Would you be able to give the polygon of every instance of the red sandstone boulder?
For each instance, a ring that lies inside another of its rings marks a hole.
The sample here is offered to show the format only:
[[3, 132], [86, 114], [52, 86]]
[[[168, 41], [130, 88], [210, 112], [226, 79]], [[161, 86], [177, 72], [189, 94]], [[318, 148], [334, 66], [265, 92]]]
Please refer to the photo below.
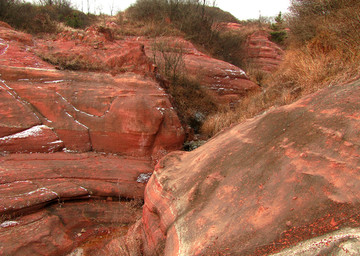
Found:
[[266, 31], [257, 31], [249, 36], [246, 44], [247, 56], [247, 61], [252, 65], [266, 72], [270, 72], [275, 70], [280, 63], [281, 63], [283, 59], [284, 52], [276, 43], [269, 41], [269, 33]]
[[360, 210], [360, 135], [360, 101], [360, 81], [352, 84], [327, 88], [287, 106], [273, 109], [262, 115], [247, 121], [219, 134], [203, 146], [189, 153], [181, 152], [171, 153], [159, 162], [145, 190], [145, 202], [142, 219], [144, 232], [144, 255], [266, 255], [283, 250], [305, 240], [315, 238], [281, 254], [282, 255], [334, 255], [344, 250], [357, 254], [359, 242]]

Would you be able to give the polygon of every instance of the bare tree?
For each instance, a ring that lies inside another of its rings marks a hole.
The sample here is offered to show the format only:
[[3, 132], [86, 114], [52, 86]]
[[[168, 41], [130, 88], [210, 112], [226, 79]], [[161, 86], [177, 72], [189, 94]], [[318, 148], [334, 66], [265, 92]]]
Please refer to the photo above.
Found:
[[109, 7], [110, 7], [110, 15], [113, 16], [113, 12], [115, 8], [115, 5], [114, 0], [112, 0]]

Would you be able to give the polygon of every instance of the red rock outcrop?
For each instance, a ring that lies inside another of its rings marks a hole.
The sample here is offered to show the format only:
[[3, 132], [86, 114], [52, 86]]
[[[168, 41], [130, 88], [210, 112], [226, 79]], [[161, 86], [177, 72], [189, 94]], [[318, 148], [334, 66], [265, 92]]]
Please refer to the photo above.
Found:
[[[162, 43], [169, 44], [164, 46], [170, 48], [173, 46], [175, 52], [179, 52], [179, 47], [181, 47], [182, 57], [187, 75], [199, 80], [203, 87], [208, 90], [220, 104], [226, 104], [230, 102], [235, 102], [248, 93], [258, 89], [257, 85], [248, 79], [244, 71], [237, 67], [226, 62], [215, 59], [197, 50], [193, 44], [181, 38], [175, 37], [168, 37], [153, 39], [149, 39], [145, 37], [127, 37], [121, 40], [108, 40], [99, 28], [92, 27], [84, 32], [67, 32], [59, 35], [57, 39], [53, 41], [43, 41], [39, 40], [35, 52], [42, 56], [51, 60], [55, 59], [59, 60], [60, 65], [70, 65], [75, 60], [80, 63], [88, 63], [87, 65], [81, 64], [82, 68], [87, 68], [91, 70], [100, 70], [109, 72], [113, 74], [122, 73], [131, 71], [140, 74], [154, 75], [154, 67], [153, 63], [154, 57], [154, 44]], [[162, 62], [160, 54], [155, 52], [158, 62]]]
[[228, 22], [219, 22], [221, 23], [216, 23], [213, 27], [214, 30], [221, 31], [232, 31], [241, 30], [245, 27], [244, 26], [238, 23]]
[[[152, 44], [162, 42], [168, 45], [170, 51], [172, 47], [176, 55], [180, 50], [184, 64], [184, 68], [187, 75], [199, 81], [203, 88], [209, 92], [219, 104], [226, 104], [236, 102], [250, 92], [258, 90], [260, 88], [254, 82], [250, 81], [245, 72], [239, 68], [227, 62], [212, 58], [209, 56], [197, 50], [193, 44], [181, 38], [157, 38], [156, 41], [150, 41], [144, 42], [146, 55], [150, 58], [154, 59], [154, 53]], [[162, 62], [160, 53], [155, 53], [159, 62]]]
[[283, 60], [284, 51], [275, 43], [269, 40], [269, 33], [266, 31], [257, 31], [249, 36], [246, 45], [247, 57], [247, 61], [252, 65], [266, 72], [270, 72], [274, 71], [277, 67]]
[[[61, 153], [51, 154], [14, 154], [0, 157], [0, 217], [0, 255], [63, 255], [93, 237], [116, 233], [123, 234], [127, 230], [126, 226], [136, 221], [139, 217], [139, 208], [134, 208], [130, 202], [119, 202], [119, 199], [127, 198], [131, 199], [135, 198], [142, 199], [146, 182], [153, 169], [151, 162], [147, 159], [133, 159], [110, 155], [103, 155], [92, 153], [75, 154]], [[117, 233], [122, 226], [123, 233]], [[101, 246], [101, 241], [97, 243]]]
[[103, 245], [115, 235], [120, 236], [126, 233], [128, 225], [134, 223], [141, 215], [141, 211], [132, 207], [131, 202], [112, 202], [95, 200], [97, 201], [75, 202], [62, 202], [50, 206], [40, 211], [23, 216], [18, 217], [12, 220], [4, 221], [0, 222], [0, 255], [66, 255], [77, 247], [83, 252], [90, 252], [82, 255], [95, 255], [91, 252], [102, 249]]
[[39, 125], [13, 135], [7, 136], [0, 138], [0, 152], [15, 153], [21, 153], [19, 152], [28, 153], [38, 152], [43, 153], [50, 153], [54, 152], [59, 151], [64, 148], [63, 141], [59, 140], [58, 136], [48, 127], [44, 125]]
[[284, 251], [283, 255], [300, 255], [292, 252], [319, 252], [315, 255], [334, 255], [337, 249], [352, 251], [359, 242], [360, 212], [360, 135], [360, 80], [352, 84], [327, 88], [287, 106], [276, 108], [219, 134], [201, 147], [189, 153], [173, 152], [160, 161], [145, 190], [145, 204], [143, 209], [144, 249], [145, 255], [266, 255], [283, 250], [304, 240], [330, 234], [312, 241], [309, 246], [295, 247], [294, 251]]
[[38, 208], [48, 203], [60, 200], [70, 200], [91, 197], [142, 198], [146, 179], [144, 175], [152, 172], [152, 167], [151, 162], [147, 159], [131, 159], [117, 156], [105, 155], [101, 155], [93, 153], [74, 154], [60, 153], [55, 153], [51, 154], [14, 154], [0, 157], [1, 166], [0, 167], [1, 174], [0, 183], [0, 214], [8, 215], [19, 212], [23, 212], [33, 208]]
[[[132, 47], [124, 58], [129, 58], [134, 68], [121, 75], [101, 73], [61, 71], [34, 55], [33, 51], [39, 44], [38, 39], [34, 39], [29, 35], [15, 31], [11, 27], [0, 24], [0, 227], [0, 255], [63, 255], [82, 245], [87, 250], [97, 250], [115, 234], [125, 234], [129, 225], [138, 219], [140, 206], [134, 207], [132, 199], [142, 200], [145, 184], [149, 178], [153, 169], [153, 163], [169, 151], [181, 148], [184, 138], [184, 133], [178, 118], [170, 103], [168, 96], [152, 76], [146, 76], [145, 68], [150, 68], [141, 61], [148, 59], [138, 44], [132, 54]], [[67, 49], [71, 49], [71, 44], [63, 40], [64, 47], [70, 45]], [[101, 154], [87, 151], [106, 152]]]
[[[0, 26], [0, 35], [12, 34], [11, 38], [2, 39], [2, 45], [6, 45], [1, 54], [0, 71], [2, 80], [0, 84], [1, 110], [0, 137], [8, 136], [41, 124], [50, 127], [68, 150], [84, 152], [92, 150], [103, 152], [119, 153], [134, 156], [152, 156], [159, 158], [168, 151], [180, 148], [183, 142], [184, 134], [178, 118], [170, 103], [167, 95], [157, 82], [150, 77], [132, 73], [114, 76], [102, 73], [68, 72], [57, 70], [27, 50], [27, 45], [20, 40], [16, 40], [19, 36], [16, 31]], [[144, 70], [143, 65], [147, 59], [137, 42], [138, 54], [138, 58], [131, 58], [125, 54], [123, 58], [128, 59], [136, 68]], [[67, 51], [71, 48], [76, 49], [71, 42], [61, 42], [63, 51]], [[19, 148], [19, 151], [33, 151], [31, 144], [29, 149]], [[75, 50], [69, 54], [78, 54]], [[17, 150], [14, 144], [12, 152]], [[88, 58], [97, 59], [95, 55]], [[108, 55], [104, 55], [101, 63]], [[23, 142], [19, 147], [25, 147]]]

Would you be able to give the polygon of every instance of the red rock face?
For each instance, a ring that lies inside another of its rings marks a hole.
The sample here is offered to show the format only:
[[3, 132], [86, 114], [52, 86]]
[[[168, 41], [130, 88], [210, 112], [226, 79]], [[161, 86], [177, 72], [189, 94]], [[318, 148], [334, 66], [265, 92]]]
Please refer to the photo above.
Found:
[[152, 169], [151, 162], [147, 159], [131, 159], [122, 157], [101, 155], [93, 153], [74, 154], [60, 153], [52, 154], [16, 154], [0, 157], [1, 164], [0, 195], [1, 200], [0, 205], [0, 213], [9, 215], [21, 211], [41, 206], [59, 200], [70, 200], [87, 197], [142, 198], [146, 179], [143, 174], [151, 173]]
[[[132, 156], [152, 156], [157, 159], [169, 151], [180, 148], [183, 142], [184, 136], [180, 122], [168, 99], [167, 95], [157, 82], [150, 77], [146, 78], [134, 73], [128, 73], [116, 76], [102, 73], [69, 72], [59, 71], [44, 62], [27, 50], [23, 51], [19, 49], [27, 49], [27, 45], [15, 39], [24, 35], [11, 29], [0, 27], [0, 33], [11, 35], [10, 39], [1, 40], [5, 47], [1, 53], [0, 71], [2, 80], [0, 84], [1, 110], [0, 137], [8, 136], [41, 124], [50, 127], [66, 149], [74, 151], [84, 152], [92, 150], [103, 152], [119, 153]], [[127, 59], [144, 73], [144, 63], [147, 58], [140, 48], [141, 44], [137, 43], [135, 48], [139, 50], [130, 56], [126, 53], [122, 58]], [[45, 152], [34, 147], [19, 140], [12, 140], [12, 148], [4, 151], [19, 152]], [[62, 42], [62, 50], [77, 54], [76, 47], [72, 46], [71, 41]], [[127, 46], [129, 53], [134, 47]], [[15, 142], [20, 142], [16, 150]], [[90, 57], [96, 59], [96, 54]], [[47, 143], [55, 142], [50, 139]], [[104, 54], [103, 58], [109, 57]]]
[[223, 31], [223, 30], [232, 31], [241, 30], [245, 27], [244, 26], [238, 23], [237, 23], [219, 22], [221, 23], [216, 23], [213, 27], [214, 30]]
[[[0, 255], [62, 255], [96, 236], [104, 236], [116, 233], [120, 235], [126, 233], [127, 225], [135, 222], [139, 217], [139, 208], [134, 208], [130, 202], [119, 202], [119, 199], [143, 198], [145, 184], [153, 168], [151, 162], [147, 159], [133, 159], [116, 156], [89, 153], [79, 154], [56, 153], [52, 154], [14, 154], [0, 157], [0, 217]], [[99, 247], [104, 241], [97, 241]], [[121, 226], [123, 231], [118, 233]]]
[[[153, 169], [153, 163], [169, 151], [181, 148], [184, 138], [184, 133], [178, 118], [169, 101], [168, 96], [152, 76], [146, 76], [147, 58], [138, 44], [129, 43], [128, 51], [122, 58], [129, 58], [131, 71], [117, 76], [117, 67], [124, 68], [117, 60], [111, 60], [108, 66], [116, 71], [112, 75], [104, 73], [59, 71], [32, 53], [41, 44], [29, 35], [18, 32], [0, 23], [0, 232], [0, 255], [65, 255], [80, 245], [90, 255], [106, 244], [115, 234], [120, 236], [126, 233], [129, 225], [139, 218], [139, 204], [135, 207], [129, 200], [136, 199], [142, 201], [145, 184], [149, 178]], [[64, 50], [71, 50], [72, 44], [63, 39]], [[88, 41], [97, 40], [89, 36]], [[88, 151], [104, 152], [102, 154]]]
[[[127, 37], [123, 40], [108, 40], [104, 34], [95, 27], [91, 27], [86, 31], [80, 34], [79, 33], [69, 34], [70, 32], [60, 35], [56, 41], [39, 41], [35, 51], [42, 56], [55, 56], [61, 59], [73, 59], [77, 58], [84, 62], [89, 63], [89, 69], [100, 70], [110, 72], [113, 74], [122, 73], [131, 71], [140, 74], [154, 75], [154, 67], [153, 62], [154, 56], [153, 47], [154, 43], [166, 42], [174, 46], [175, 52], [177, 47], [182, 47], [183, 58], [185, 69], [184, 73], [198, 80], [202, 85], [216, 99], [219, 104], [226, 104], [237, 101], [247, 93], [258, 89], [257, 85], [249, 80], [244, 71], [237, 67], [226, 62], [212, 58], [196, 49], [194, 45], [187, 41], [181, 38], [157, 38], [156, 40], [143, 37]], [[159, 62], [163, 61], [157, 52], [156, 55]]]
[[269, 33], [265, 31], [257, 31], [249, 36], [246, 46], [247, 50], [247, 61], [251, 64], [260, 69], [266, 72], [273, 72], [282, 61], [284, 52], [278, 45], [268, 39], [269, 37]]
[[88, 202], [62, 202], [51, 206], [38, 212], [22, 216], [10, 221], [4, 221], [0, 223], [0, 251], [1, 255], [66, 255], [76, 247], [80, 248], [77, 250], [85, 253], [80, 255], [91, 255], [103, 248], [103, 244], [108, 242], [114, 235], [119, 236], [124, 235], [127, 229], [127, 225], [134, 223], [141, 214], [140, 210], [134, 210], [129, 202], [110, 202], [97, 200]]
[[[172, 153], [159, 162], [145, 190], [145, 204], [143, 212], [144, 246], [145, 255], [268, 255], [282, 250], [304, 240], [324, 235], [339, 229], [343, 230], [340, 236], [321, 237], [309, 247], [303, 246], [302, 252], [318, 250], [316, 255], [334, 255], [338, 247], [330, 247], [326, 244], [349, 242], [353, 238], [359, 238], [358, 228], [360, 224], [360, 182], [359, 178], [360, 154], [360, 124], [359, 113], [360, 81], [353, 84], [328, 88], [306, 97], [291, 105], [273, 109], [264, 114], [219, 134], [203, 146], [189, 153]], [[292, 251], [286, 251], [282, 255], [293, 255]], [[293, 252], [301, 252], [300, 248], [295, 248]]]
[[[183, 54], [184, 68], [184, 72], [189, 76], [199, 81], [202, 86], [212, 95], [218, 104], [227, 104], [236, 102], [250, 92], [258, 90], [260, 88], [254, 82], [250, 81], [245, 72], [239, 68], [229, 63], [215, 59], [197, 50], [193, 44], [181, 38], [156, 38], [157, 42], [167, 42], [174, 45], [174, 51], [180, 47]], [[154, 41], [147, 41], [143, 43], [146, 45], [145, 50], [146, 55], [150, 58], [154, 59], [154, 53], [151, 46], [154, 44]], [[161, 62], [161, 57], [159, 57], [159, 53], [156, 53], [157, 58]]]
[[10, 153], [18, 153], [23, 152], [27, 153], [31, 152], [52, 153], [61, 150], [64, 146], [63, 141], [59, 140], [58, 136], [48, 127], [44, 125], [39, 126], [35, 126], [31, 128], [13, 135], [7, 136], [0, 138], [0, 151]]

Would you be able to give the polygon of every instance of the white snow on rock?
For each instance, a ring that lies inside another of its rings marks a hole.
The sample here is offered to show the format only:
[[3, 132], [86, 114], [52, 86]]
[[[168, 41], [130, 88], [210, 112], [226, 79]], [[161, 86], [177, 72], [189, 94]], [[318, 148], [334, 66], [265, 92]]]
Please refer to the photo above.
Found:
[[48, 126], [44, 125], [38, 125], [24, 131], [11, 135], [0, 138], [0, 141], [12, 139], [25, 138], [33, 136], [33, 137], [36, 136], [40, 135], [43, 131], [45, 129], [50, 129]]
[[6, 221], [2, 223], [1, 222], [0, 227], [3, 228], [15, 226], [19, 224], [19, 222], [15, 221]]
[[147, 183], [149, 180], [152, 174], [153, 173], [144, 173], [140, 174], [137, 178], [137, 182], [140, 183]]

